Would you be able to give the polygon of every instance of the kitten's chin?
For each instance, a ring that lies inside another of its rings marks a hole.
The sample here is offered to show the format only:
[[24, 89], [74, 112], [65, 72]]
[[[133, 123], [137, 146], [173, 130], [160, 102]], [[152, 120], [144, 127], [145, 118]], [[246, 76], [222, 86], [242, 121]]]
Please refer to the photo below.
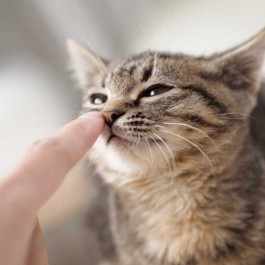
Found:
[[137, 145], [132, 142], [117, 136], [110, 136], [106, 139], [104, 136], [100, 136], [94, 146], [93, 149], [97, 155], [100, 160], [104, 161], [106, 166], [110, 169], [126, 174], [132, 174], [147, 171], [148, 163], [143, 159], [142, 155], [145, 150], [142, 150], [144, 145], [137, 144]]
[[101, 145], [103, 145], [105, 150], [111, 149], [117, 153], [130, 157], [138, 158], [137, 157], [137, 155], [140, 149], [143, 149], [143, 143], [142, 145], [140, 139], [131, 139], [125, 135], [120, 135], [112, 133], [110, 134], [105, 134], [100, 136]]

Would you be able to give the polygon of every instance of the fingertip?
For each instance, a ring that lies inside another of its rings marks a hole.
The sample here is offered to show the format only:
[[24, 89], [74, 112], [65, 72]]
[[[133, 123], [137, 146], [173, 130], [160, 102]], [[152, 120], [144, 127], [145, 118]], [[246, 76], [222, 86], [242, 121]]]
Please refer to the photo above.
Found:
[[92, 111], [94, 112], [89, 112], [85, 113], [78, 117], [80, 119], [94, 119], [92, 118], [96, 119], [100, 119], [104, 120], [104, 117], [102, 113], [100, 112]]

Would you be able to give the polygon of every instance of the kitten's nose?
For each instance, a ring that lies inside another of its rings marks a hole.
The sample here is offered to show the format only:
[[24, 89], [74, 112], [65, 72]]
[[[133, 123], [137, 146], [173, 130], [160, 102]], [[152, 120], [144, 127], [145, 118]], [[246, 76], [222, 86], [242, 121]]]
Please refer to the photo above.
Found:
[[117, 110], [109, 110], [111, 111], [105, 110], [107, 111], [103, 111], [102, 114], [104, 115], [107, 125], [111, 127], [116, 120], [121, 116], [124, 114], [124, 113]]

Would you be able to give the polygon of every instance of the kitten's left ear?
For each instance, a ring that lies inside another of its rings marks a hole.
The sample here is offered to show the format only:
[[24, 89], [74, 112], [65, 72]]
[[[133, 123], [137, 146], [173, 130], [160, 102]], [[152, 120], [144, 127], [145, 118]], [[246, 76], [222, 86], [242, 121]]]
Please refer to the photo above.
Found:
[[210, 65], [211, 71], [217, 78], [223, 82], [233, 90], [242, 90], [249, 92], [253, 95], [256, 95], [260, 86], [261, 75], [262, 67], [265, 55], [265, 29], [259, 32], [259, 33], [249, 40], [242, 44], [230, 50], [220, 54], [215, 55], [210, 58]]
[[81, 87], [84, 88], [93, 84], [94, 77], [99, 75], [103, 76], [106, 72], [106, 66], [107, 62], [97, 55], [87, 47], [76, 41], [71, 39], [67, 40], [67, 47], [70, 58], [71, 67], [74, 73], [74, 75]]

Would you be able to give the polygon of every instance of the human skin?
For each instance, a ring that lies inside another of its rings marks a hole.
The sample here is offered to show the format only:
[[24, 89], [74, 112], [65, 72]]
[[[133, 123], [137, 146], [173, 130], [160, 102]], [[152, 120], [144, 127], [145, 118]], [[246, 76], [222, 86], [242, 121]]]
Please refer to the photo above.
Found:
[[84, 155], [92, 146], [103, 129], [104, 125], [104, 119], [101, 113], [95, 112], [82, 115], [79, 119], [73, 121], [66, 125], [52, 136], [46, 139], [38, 141], [32, 145], [19, 165], [14, 170], [11, 174], [0, 178], [0, 264], [25, 265], [48, 265], [48, 260], [40, 229], [37, 218], [37, 214], [40, 209], [61, 184], [66, 174]]

